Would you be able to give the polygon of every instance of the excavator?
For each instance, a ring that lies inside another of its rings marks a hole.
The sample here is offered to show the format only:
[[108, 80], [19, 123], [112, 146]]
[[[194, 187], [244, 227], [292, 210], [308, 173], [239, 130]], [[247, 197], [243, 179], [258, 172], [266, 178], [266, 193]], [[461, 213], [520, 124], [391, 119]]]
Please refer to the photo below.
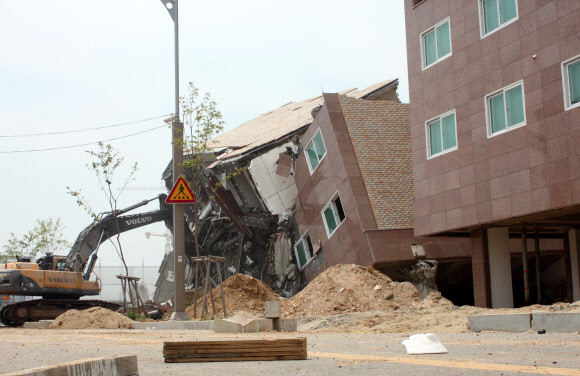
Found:
[[[83, 310], [93, 307], [101, 307], [113, 310], [120, 308], [118, 304], [97, 300], [85, 300], [80, 297], [100, 295], [100, 282], [90, 280], [97, 258], [97, 253], [101, 244], [115, 235], [163, 220], [169, 228], [172, 211], [171, 205], [165, 203], [166, 195], [162, 194], [154, 198], [142, 201], [127, 208], [100, 214], [97, 219], [80, 233], [67, 256], [46, 255], [33, 262], [28, 259], [0, 264], [0, 295], [39, 296], [43, 298], [7, 304], [0, 311], [0, 321], [6, 326], [21, 326], [28, 321], [49, 320], [54, 319], [69, 309]], [[157, 199], [159, 200], [160, 210], [136, 214], [122, 215]]]

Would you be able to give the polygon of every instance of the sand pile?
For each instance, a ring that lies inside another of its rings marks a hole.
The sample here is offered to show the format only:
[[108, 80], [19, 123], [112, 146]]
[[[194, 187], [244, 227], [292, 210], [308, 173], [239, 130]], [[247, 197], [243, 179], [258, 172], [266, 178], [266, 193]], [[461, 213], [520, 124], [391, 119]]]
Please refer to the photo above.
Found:
[[300, 293], [283, 303], [284, 312], [287, 317], [295, 317], [305, 315], [321, 316], [342, 313], [380, 311], [391, 311], [403, 309], [417, 310], [435, 308], [443, 310], [452, 310], [453, 304], [436, 292], [425, 301], [420, 301], [417, 289], [409, 282], [394, 282], [387, 276], [373, 269], [355, 265], [337, 265], [328, 269], [316, 278]]
[[[279, 300], [280, 296], [274, 292], [271, 288], [262, 282], [250, 276], [242, 274], [237, 274], [224, 281], [223, 286], [228, 314], [232, 314], [236, 311], [243, 311], [261, 317], [265, 301]], [[221, 294], [219, 286], [213, 289], [214, 302], [218, 313], [223, 313]], [[197, 318], [201, 314], [201, 310], [203, 299], [199, 298], [197, 302]], [[208, 293], [207, 305], [209, 314], [213, 314], [210, 298]], [[191, 318], [193, 316], [193, 304], [185, 310]]]
[[133, 329], [132, 323], [133, 321], [123, 315], [101, 307], [94, 307], [84, 310], [80, 310], [71, 309], [57, 317], [49, 326], [50, 329]]

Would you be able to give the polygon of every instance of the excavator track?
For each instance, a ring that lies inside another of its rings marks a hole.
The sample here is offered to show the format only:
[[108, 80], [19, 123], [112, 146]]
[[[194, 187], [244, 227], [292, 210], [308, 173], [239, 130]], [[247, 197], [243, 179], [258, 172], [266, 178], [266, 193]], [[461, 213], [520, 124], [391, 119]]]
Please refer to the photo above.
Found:
[[83, 310], [95, 307], [102, 307], [114, 311], [118, 310], [121, 306], [115, 303], [97, 300], [46, 299], [33, 300], [14, 303], [4, 306], [0, 311], [0, 320], [4, 325], [15, 327], [21, 326], [26, 322], [44, 320], [53, 320], [61, 314], [71, 309]]

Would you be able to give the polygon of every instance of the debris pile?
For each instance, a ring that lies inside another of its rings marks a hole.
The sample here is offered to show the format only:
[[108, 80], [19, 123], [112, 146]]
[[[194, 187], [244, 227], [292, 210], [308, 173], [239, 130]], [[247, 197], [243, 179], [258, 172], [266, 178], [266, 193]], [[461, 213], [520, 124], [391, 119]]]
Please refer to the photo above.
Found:
[[[265, 301], [279, 300], [280, 296], [264, 283], [250, 276], [242, 274], [236, 274], [223, 282], [223, 286], [228, 314], [233, 314], [237, 311], [244, 311], [261, 317]], [[213, 298], [216, 308], [218, 314], [223, 313], [220, 286], [213, 288]], [[197, 317], [200, 316], [203, 299], [200, 297], [197, 302]], [[207, 309], [210, 314], [213, 314], [210, 297], [208, 291], [207, 303]], [[185, 309], [189, 316], [193, 318], [194, 306], [192, 305]]]
[[57, 317], [49, 326], [50, 329], [133, 329], [132, 323], [133, 321], [123, 315], [101, 307], [94, 307], [84, 310], [79, 310], [71, 309]]
[[376, 270], [356, 265], [336, 265], [326, 270], [310, 283], [307, 287], [294, 297], [284, 302], [284, 308], [285, 316], [292, 317], [307, 315], [316, 315], [320, 316], [344, 313], [378, 311], [392, 311], [409, 309], [418, 310], [437, 307], [442, 310], [450, 310], [454, 305], [438, 293], [431, 294], [425, 301], [420, 301], [417, 289], [409, 282], [394, 282], [386, 275]]

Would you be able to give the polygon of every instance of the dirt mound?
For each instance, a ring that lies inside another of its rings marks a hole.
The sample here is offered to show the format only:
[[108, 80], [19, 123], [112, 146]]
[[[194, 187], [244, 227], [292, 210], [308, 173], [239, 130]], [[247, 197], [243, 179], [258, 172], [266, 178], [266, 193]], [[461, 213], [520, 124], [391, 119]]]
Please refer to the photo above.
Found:
[[[279, 300], [280, 296], [274, 292], [271, 288], [262, 282], [250, 276], [242, 274], [237, 274], [224, 281], [223, 286], [228, 314], [237, 311], [243, 311], [258, 316], [262, 316], [264, 302], [269, 301]], [[218, 314], [223, 313], [221, 294], [219, 286], [213, 289], [213, 293], [214, 301]], [[199, 298], [197, 302], [197, 318], [201, 314], [201, 310], [203, 299]], [[207, 305], [209, 314], [213, 314], [210, 297], [208, 293]], [[191, 318], [193, 316], [193, 304], [185, 310]]]
[[371, 268], [367, 268], [352, 264], [354, 265], [337, 265], [329, 268], [307, 285], [305, 289], [291, 299], [283, 302], [283, 309], [286, 317], [295, 317], [305, 315], [324, 316], [342, 313], [378, 311], [415, 310], [436, 308], [443, 310], [449, 310], [453, 308], [453, 304], [437, 293], [431, 295], [424, 301], [420, 301], [417, 289], [410, 282], [393, 282], [388, 276]]
[[80, 310], [71, 309], [57, 317], [49, 326], [50, 329], [133, 329], [132, 323], [133, 321], [123, 315], [101, 307], [94, 307], [84, 310]]

